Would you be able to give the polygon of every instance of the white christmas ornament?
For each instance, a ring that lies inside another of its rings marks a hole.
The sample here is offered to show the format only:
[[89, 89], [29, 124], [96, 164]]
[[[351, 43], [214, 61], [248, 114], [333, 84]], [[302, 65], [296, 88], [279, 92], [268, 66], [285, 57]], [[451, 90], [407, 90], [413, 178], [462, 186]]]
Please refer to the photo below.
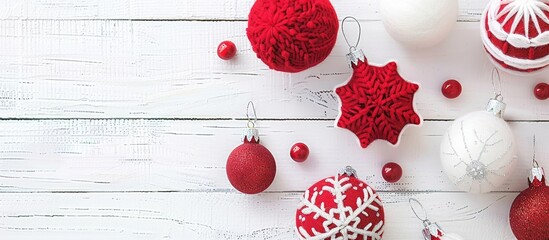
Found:
[[458, 4], [458, 0], [382, 0], [380, 4], [380, 11], [382, 20], [386, 29], [393, 38], [406, 45], [412, 47], [423, 48], [433, 46], [439, 43], [447, 37], [453, 28], [457, 20], [459, 8]]
[[441, 147], [440, 156], [443, 169], [450, 179], [453, 182], [462, 190], [474, 193], [482, 193], [492, 191], [501, 185], [510, 173], [515, 157], [515, 144], [513, 134], [509, 126], [502, 118], [505, 107], [505, 103], [501, 101], [500, 94], [495, 99], [491, 99], [487, 107], [486, 111], [479, 111], [470, 113], [454, 121], [443, 137]]

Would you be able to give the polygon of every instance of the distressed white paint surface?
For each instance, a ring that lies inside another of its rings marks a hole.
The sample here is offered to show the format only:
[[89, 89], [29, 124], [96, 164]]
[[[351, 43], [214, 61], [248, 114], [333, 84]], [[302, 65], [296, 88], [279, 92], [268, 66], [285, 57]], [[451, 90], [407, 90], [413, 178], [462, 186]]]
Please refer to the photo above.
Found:
[[[203, 1], [161, 0], [0, 0], [0, 118], [7, 118], [0, 121], [0, 239], [118, 239], [295, 239], [293, 228], [295, 209], [301, 191], [319, 179], [335, 173], [344, 165], [353, 164], [363, 179], [380, 191], [386, 207], [387, 221], [385, 239], [421, 239], [421, 224], [408, 209], [408, 197], [420, 198], [433, 220], [438, 220], [448, 232], [456, 232], [468, 239], [504, 240], [513, 239], [507, 220], [510, 205], [517, 192], [526, 188], [526, 178], [533, 152], [532, 137], [536, 133], [538, 144], [535, 155], [542, 166], [549, 166], [549, 149], [543, 147], [549, 142], [549, 104], [533, 99], [532, 88], [538, 82], [548, 80], [549, 71], [529, 78], [518, 78], [503, 74], [503, 92], [508, 105], [507, 118], [518, 121], [511, 123], [517, 141], [519, 158], [514, 172], [497, 193], [474, 195], [457, 192], [442, 172], [438, 159], [438, 148], [442, 134], [453, 119], [471, 111], [482, 109], [492, 94], [490, 75], [492, 68], [484, 53], [478, 31], [480, 14], [487, 0], [460, 0], [459, 22], [449, 40], [431, 50], [406, 50], [389, 37], [379, 20], [378, 0], [332, 1], [340, 18], [351, 14], [361, 20], [363, 36], [360, 46], [374, 64], [397, 59], [401, 74], [422, 86], [416, 97], [416, 108], [427, 121], [420, 127], [407, 128], [398, 148], [378, 141], [366, 150], [360, 149], [352, 132], [332, 127], [337, 112], [337, 102], [331, 90], [351, 75], [344, 58], [347, 50], [341, 35], [332, 54], [323, 64], [301, 73], [291, 75], [273, 72], [256, 59], [245, 36], [246, 16], [254, 0], [215, 0]], [[252, 99], [262, 120], [259, 124], [263, 142], [277, 158], [277, 177], [267, 193], [256, 196], [241, 195], [232, 189], [225, 177], [225, 163], [228, 153], [239, 144], [240, 129], [245, 123], [231, 119], [244, 117], [246, 103]], [[388, 161], [396, 161], [404, 167], [404, 177], [398, 184], [388, 184], [380, 178], [380, 167]], [[215, 54], [216, 44], [225, 39], [233, 40], [239, 48], [239, 56], [232, 61], [222, 62]], [[449, 78], [459, 79], [465, 88], [462, 97], [447, 101], [440, 93], [440, 85]], [[306, 142], [311, 149], [310, 159], [301, 165], [288, 158], [289, 146], [298, 141]]]
[[[110, 193], [2, 194], [0, 201], [0, 209], [2, 213], [0, 224], [1, 239], [32, 239], [32, 237], [43, 239], [137, 240], [162, 239], [228, 239], [232, 240], [249, 239], [259, 240], [268, 239], [297, 239], [294, 232], [295, 210], [301, 193], [272, 193], [249, 196], [233, 193], [181, 193]], [[501, 227], [508, 224], [506, 209], [517, 194], [511, 193], [493, 193], [479, 196], [454, 193], [383, 193], [379, 194], [384, 203], [386, 218], [384, 239], [423, 239], [421, 232], [422, 224], [413, 214], [408, 205], [408, 197], [415, 197], [423, 203], [431, 218], [439, 222], [446, 231], [458, 233], [467, 239], [513, 240], [510, 228]]]
[[[166, 0], [73, 0], [1, 0], [3, 8], [0, 8], [0, 18], [7, 19], [177, 19], [191, 19], [210, 20], [214, 19], [237, 20], [246, 20], [250, 9], [254, 2], [253, 0], [218, 0], [196, 1]], [[362, 20], [380, 20], [378, 9], [379, 0], [348, 1], [340, 0], [334, 0], [332, 3], [337, 12], [340, 19], [347, 15], [352, 15]], [[478, 21], [485, 5], [489, 0], [459, 0], [460, 6], [460, 21]]]
[[[0, 77], [0, 116], [31, 118], [78, 118], [109, 117], [154, 118], [158, 117], [195, 118], [242, 117], [247, 102], [253, 100], [258, 104], [258, 116], [265, 118], [313, 118], [332, 119], [337, 116], [337, 99], [332, 92], [333, 88], [349, 79], [351, 72], [344, 57], [348, 50], [341, 35], [331, 56], [323, 63], [312, 69], [293, 75], [271, 71], [256, 58], [245, 35], [246, 22], [130, 21], [44, 20], [30, 21], [8, 20], [0, 22], [0, 66], [4, 73]], [[478, 32], [478, 23], [459, 23], [450, 39], [440, 46], [426, 50], [414, 50], [404, 49], [388, 36], [381, 22], [363, 22], [363, 39], [360, 45], [372, 63], [383, 64], [391, 60], [397, 60], [401, 74], [408, 80], [420, 83], [422, 87], [415, 98], [418, 112], [426, 119], [453, 119], [472, 111], [482, 109], [494, 94], [490, 76], [493, 67], [484, 52]], [[549, 76], [549, 69], [546, 74], [524, 79], [503, 74], [503, 93], [508, 105], [507, 118], [525, 120], [549, 120], [549, 105], [533, 97], [532, 90], [536, 83]], [[216, 45], [224, 39], [232, 39], [241, 50], [234, 61], [224, 62], [215, 55]], [[440, 85], [449, 78], [456, 78], [462, 82], [464, 90], [460, 99], [448, 101], [440, 92]]]
[[[66, 191], [173, 191], [229, 191], [231, 187], [225, 175], [226, 156], [240, 143], [240, 136], [244, 121], [172, 121], [150, 120], [49, 120], [45, 121], [0, 121], [0, 145], [3, 149], [0, 161], [0, 192]], [[354, 135], [349, 131], [333, 127], [332, 121], [262, 121], [258, 124], [263, 143], [273, 154], [277, 161], [277, 176], [269, 191], [299, 191], [305, 189], [317, 180], [335, 174], [344, 166], [351, 165], [360, 173], [360, 177], [370, 183], [375, 189], [387, 191], [458, 191], [444, 174], [439, 161], [439, 147], [443, 134], [451, 122], [425, 122], [422, 127], [408, 127], [398, 147], [394, 147], [383, 141], [376, 141], [366, 151], [360, 148]], [[536, 132], [538, 143], [549, 142], [549, 136], [540, 133], [549, 128], [549, 123], [512, 123], [519, 150], [519, 161], [509, 179], [498, 191], [518, 191], [526, 188], [526, 179], [531, 165], [533, 136]], [[381, 177], [380, 170], [382, 165], [390, 161], [396, 161], [406, 170], [403, 178], [398, 184], [387, 184]], [[311, 150], [310, 159], [301, 165], [289, 159], [289, 147], [298, 140], [307, 143]], [[538, 145], [537, 154], [540, 164], [549, 166], [549, 149]]]

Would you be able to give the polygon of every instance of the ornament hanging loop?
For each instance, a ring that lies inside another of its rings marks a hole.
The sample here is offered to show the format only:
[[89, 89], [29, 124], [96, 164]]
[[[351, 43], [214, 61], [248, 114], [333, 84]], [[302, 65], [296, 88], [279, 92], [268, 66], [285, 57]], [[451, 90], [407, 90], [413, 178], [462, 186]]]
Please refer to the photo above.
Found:
[[[346, 42], [349, 47], [349, 52], [353, 52], [357, 50], [358, 45], [360, 41], [361, 35], [361, 26], [358, 20], [355, 18], [351, 16], [346, 16], [342, 21], [341, 26], [341, 30], [344, 38]], [[345, 32], [344, 25], [345, 27], [345, 21], [349, 19], [351, 19], [355, 21], [358, 27], [358, 37], [356, 43], [357, 44], [351, 45]]]
[[[251, 101], [249, 101], [247, 106], [247, 110], [246, 115], [248, 121], [247, 126], [249, 128], [255, 128], [255, 127], [257, 120], [257, 116], [255, 107], [253, 102]], [[250, 117], [250, 106], [253, 113], [253, 118]]]
[[[418, 200], [414, 198], [410, 198], [409, 201], [410, 207], [412, 211], [417, 218], [423, 222], [424, 226], [427, 226], [431, 224], [431, 223], [428, 218], [427, 215], [426, 211], [422, 204]], [[420, 215], [424, 217], [420, 217], [420, 216], [416, 210], [416, 208], [414, 207], [414, 203], [420, 210], [424, 214]]]
[[[492, 75], [491, 77], [493, 89], [495, 96], [494, 100], [495, 99], [499, 101], [503, 101], [502, 90], [502, 84], [500, 74], [499, 72], [495, 67], [492, 71]], [[497, 81], [497, 87], [496, 84], [496, 79]]]
[[536, 160], [536, 137], [534, 133], [533, 140], [533, 159], [532, 164], [533, 168], [539, 168], [539, 165], [537, 161]]

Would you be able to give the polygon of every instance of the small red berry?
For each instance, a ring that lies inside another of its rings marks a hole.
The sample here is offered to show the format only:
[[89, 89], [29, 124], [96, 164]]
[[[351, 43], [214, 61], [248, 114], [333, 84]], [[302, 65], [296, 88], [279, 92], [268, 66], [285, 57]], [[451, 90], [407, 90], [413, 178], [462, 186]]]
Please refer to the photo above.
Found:
[[443, 95], [447, 98], [452, 99], [456, 98], [460, 95], [462, 91], [462, 87], [459, 81], [452, 79], [451, 80], [447, 80], [442, 86], [441, 90]]
[[228, 60], [232, 58], [236, 55], [236, 51], [237, 51], [236, 47], [234, 43], [230, 41], [224, 41], [220, 43], [217, 49], [217, 53], [220, 58], [224, 60]]
[[396, 163], [392, 162], [388, 162], [390, 163], [385, 164], [382, 169], [382, 177], [388, 182], [393, 183], [399, 181], [402, 176], [403, 171], [402, 170], [401, 166]]
[[543, 83], [539, 83], [535, 86], [534, 90], [534, 94], [536, 98], [540, 100], [544, 100], [549, 99], [549, 84]]
[[306, 144], [300, 142], [293, 145], [290, 150], [290, 155], [293, 160], [297, 162], [303, 162], [308, 158], [309, 154], [309, 149]]

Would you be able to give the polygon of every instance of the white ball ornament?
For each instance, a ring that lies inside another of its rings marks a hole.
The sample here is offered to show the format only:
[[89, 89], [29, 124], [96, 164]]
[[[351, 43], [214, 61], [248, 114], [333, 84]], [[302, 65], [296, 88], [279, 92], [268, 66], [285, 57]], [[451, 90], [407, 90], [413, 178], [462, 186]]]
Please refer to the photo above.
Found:
[[440, 156], [443, 169], [453, 183], [457, 185], [459, 189], [473, 193], [483, 193], [492, 191], [499, 187], [505, 181], [511, 170], [516, 157], [515, 142], [510, 126], [501, 118], [505, 108], [505, 104], [497, 96], [496, 99], [491, 99], [487, 107], [486, 111], [479, 111], [470, 113], [454, 121], [443, 137], [441, 145]]
[[380, 12], [383, 23], [387, 31], [393, 38], [407, 46], [419, 48], [431, 47], [439, 43], [447, 37], [453, 28], [457, 20], [459, 9], [458, 0], [382, 0], [380, 4]]

